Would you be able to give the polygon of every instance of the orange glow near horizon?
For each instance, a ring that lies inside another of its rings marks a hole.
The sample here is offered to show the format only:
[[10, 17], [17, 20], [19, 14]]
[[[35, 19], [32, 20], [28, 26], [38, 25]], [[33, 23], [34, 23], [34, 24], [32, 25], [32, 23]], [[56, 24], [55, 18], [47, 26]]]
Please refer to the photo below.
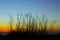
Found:
[[[10, 32], [9, 26], [0, 26], [0, 32]], [[54, 30], [52, 31], [60, 32], [60, 26], [56, 26], [52, 28]], [[47, 31], [50, 31], [51, 30], [49, 26], [47, 29]], [[16, 28], [17, 27], [13, 26], [13, 30], [16, 30]], [[21, 27], [20, 29], [22, 30]], [[25, 27], [25, 29], [26, 29], [26, 28]]]
[[[5, 22], [7, 23], [0, 23], [0, 32], [10, 32], [10, 28], [9, 23]], [[55, 32], [60, 32], [60, 26], [58, 22], [54, 25], [53, 24], [52, 30]], [[26, 25], [23, 25], [23, 27], [21, 22], [20, 29], [21, 30], [26, 30]], [[12, 28], [14, 29], [11, 31], [16, 31], [16, 23], [14, 23]], [[51, 31], [51, 29], [49, 23], [47, 25], [47, 31]], [[39, 30], [40, 30], [40, 27], [37, 26]], [[34, 24], [34, 26], [35, 26], [35, 25]], [[41, 26], [41, 25], [40, 24], [40, 26]], [[22, 28], [21, 29], [21, 27], [22, 27]], [[25, 27], [25, 28], [24, 29], [24, 27]], [[36, 28], [35, 29], [36, 31]]]

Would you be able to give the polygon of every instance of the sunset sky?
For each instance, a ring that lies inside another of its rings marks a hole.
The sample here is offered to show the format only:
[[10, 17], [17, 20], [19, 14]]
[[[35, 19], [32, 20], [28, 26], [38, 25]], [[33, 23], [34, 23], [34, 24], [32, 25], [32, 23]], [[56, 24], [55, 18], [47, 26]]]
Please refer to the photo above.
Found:
[[10, 21], [9, 17], [9, 13], [13, 16], [15, 23], [16, 21], [16, 16], [17, 18], [16, 14], [20, 13], [18, 14], [22, 13], [23, 16], [23, 18], [26, 13], [27, 11], [27, 13], [31, 13], [32, 11], [32, 14], [35, 18], [36, 14], [36, 12], [38, 16], [41, 17], [42, 17], [43, 14], [47, 16], [47, 18], [51, 21], [56, 19], [57, 21], [55, 29], [57, 30], [58, 29], [59, 31], [60, 27], [60, 24], [59, 26], [60, 22], [60, 0], [0, 0], [0, 32], [6, 30], [4, 31], [8, 31], [9, 30], [8, 26], [9, 28], [9, 19]]

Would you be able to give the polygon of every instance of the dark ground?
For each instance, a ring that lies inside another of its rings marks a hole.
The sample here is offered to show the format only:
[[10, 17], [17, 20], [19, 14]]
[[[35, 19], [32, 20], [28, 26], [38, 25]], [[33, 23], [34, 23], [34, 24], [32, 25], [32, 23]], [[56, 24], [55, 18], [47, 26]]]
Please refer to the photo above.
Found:
[[30, 40], [28, 39], [32, 40], [36, 40], [34, 39], [39, 40], [45, 39], [43, 40], [47, 39], [49, 40], [50, 39], [54, 39], [52, 40], [56, 39], [60, 39], [60, 34], [56, 35], [47, 35], [49, 34], [45, 35], [38, 35], [34, 32], [12, 32], [4, 36], [0, 35], [0, 40], [24, 40], [22, 39], [26, 40]]

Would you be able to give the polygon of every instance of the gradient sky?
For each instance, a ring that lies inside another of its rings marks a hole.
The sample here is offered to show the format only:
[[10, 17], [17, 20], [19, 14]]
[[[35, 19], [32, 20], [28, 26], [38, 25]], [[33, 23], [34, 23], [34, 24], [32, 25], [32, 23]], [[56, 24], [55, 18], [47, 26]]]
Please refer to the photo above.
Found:
[[[5, 22], [6, 24], [7, 19], [9, 22], [9, 12], [14, 18], [15, 19], [16, 18], [16, 14], [19, 13], [21, 13], [22, 11], [23, 15], [27, 13], [26, 12], [30, 13], [31, 12], [34, 14], [32, 15], [36, 15], [35, 13], [37, 12], [38, 14], [37, 15], [41, 16], [44, 14], [50, 19], [53, 20], [53, 18], [58, 20], [60, 20], [60, 0], [0, 0], [0, 23], [4, 23]], [[60, 21], [59, 21], [59, 22], [60, 22]]]

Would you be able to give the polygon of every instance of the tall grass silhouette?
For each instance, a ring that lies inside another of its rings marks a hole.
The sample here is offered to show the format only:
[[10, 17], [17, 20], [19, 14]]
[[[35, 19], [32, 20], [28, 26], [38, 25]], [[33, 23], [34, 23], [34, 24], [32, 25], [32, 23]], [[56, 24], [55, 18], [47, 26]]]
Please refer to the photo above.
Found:
[[[16, 29], [17, 32], [22, 32], [20, 31], [24, 32], [28, 31], [29, 32], [40, 32], [41, 34], [44, 33], [44, 35], [47, 31], [47, 27], [49, 26], [47, 26], [49, 21], [47, 17], [46, 19], [46, 15], [42, 15], [42, 22], [41, 19], [37, 14], [35, 19], [32, 15], [32, 13], [29, 14], [26, 14], [25, 17], [22, 18], [22, 15], [17, 14], [17, 18]], [[10, 19], [10, 31], [13, 31], [13, 27], [12, 29], [13, 25], [13, 18], [9, 13]], [[50, 22], [50, 27], [52, 33], [53, 27], [54, 24], [55, 26], [56, 21], [55, 19], [54, 21]], [[22, 19], [22, 23], [21, 21]]]
[[20, 21], [19, 14], [17, 14], [17, 22], [16, 27], [18, 32], [20, 29]]
[[13, 28], [13, 18], [9, 13], [10, 21], [10, 26], [9, 24], [10, 28], [10, 32], [11, 31], [13, 30], [12, 26]]
[[50, 25], [51, 33], [53, 33], [53, 27], [54, 27], [56, 22], [58, 21], [56, 20], [55, 20], [51, 22]]

